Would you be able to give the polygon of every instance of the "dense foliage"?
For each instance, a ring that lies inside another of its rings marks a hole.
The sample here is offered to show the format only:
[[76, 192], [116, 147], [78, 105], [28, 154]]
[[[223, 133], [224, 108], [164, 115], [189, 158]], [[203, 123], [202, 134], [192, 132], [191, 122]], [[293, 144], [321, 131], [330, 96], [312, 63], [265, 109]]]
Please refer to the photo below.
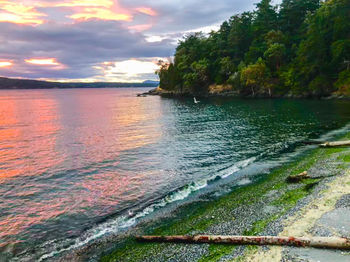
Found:
[[323, 2], [316, 0], [283, 0], [281, 5], [273, 6], [270, 0], [262, 0], [256, 7], [255, 11], [233, 16], [222, 24], [219, 30], [208, 35], [197, 33], [188, 35], [178, 44], [173, 62], [166, 62], [160, 61], [160, 69], [157, 73], [160, 78], [160, 88], [177, 93], [186, 93], [200, 95], [207, 95], [213, 85], [229, 86], [231, 92], [242, 95], [253, 96], [279, 96], [283, 95], [306, 96], [325, 96], [337, 92], [341, 94], [350, 94], [350, 71], [349, 67], [350, 53], [350, 0], [330, 0]]

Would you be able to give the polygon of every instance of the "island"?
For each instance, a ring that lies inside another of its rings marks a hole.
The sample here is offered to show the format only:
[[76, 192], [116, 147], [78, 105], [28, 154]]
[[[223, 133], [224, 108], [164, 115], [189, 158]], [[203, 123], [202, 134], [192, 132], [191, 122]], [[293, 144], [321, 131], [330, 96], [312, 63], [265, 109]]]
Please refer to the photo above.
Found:
[[160, 84], [159, 88], [150, 93], [169, 95], [192, 95], [199, 96], [224, 95], [258, 97], [309, 97], [350, 96], [350, 25], [349, 4], [348, 0], [333, 0], [322, 2], [315, 0], [296, 1], [292, 0], [284, 0], [279, 7], [273, 6], [270, 0], [263, 0], [256, 5], [255, 11], [235, 15], [223, 23], [218, 31], [213, 31], [208, 35], [199, 32], [187, 35], [178, 44], [173, 60], [159, 62], [160, 68], [157, 72], [160, 79]]
[[16, 79], [10, 78], [0, 77], [0, 89], [43, 89], [66, 88], [103, 88], [126, 87], [155, 87], [159, 85], [159, 82], [150, 80], [147, 80], [143, 82], [135, 83], [110, 82], [93, 82], [89, 83], [81, 82], [62, 82], [44, 81], [25, 79]]

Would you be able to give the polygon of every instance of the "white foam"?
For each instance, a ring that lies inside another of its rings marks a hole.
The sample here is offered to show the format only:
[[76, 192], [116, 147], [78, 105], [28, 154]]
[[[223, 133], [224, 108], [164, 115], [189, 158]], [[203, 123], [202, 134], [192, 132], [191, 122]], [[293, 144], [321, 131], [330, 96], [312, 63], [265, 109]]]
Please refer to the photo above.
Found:
[[333, 130], [323, 135], [318, 139], [316, 140], [320, 141], [324, 141], [329, 140], [335, 137], [335, 136], [344, 135], [350, 131], [350, 123], [344, 126], [344, 127], [339, 129]]
[[236, 164], [231, 167], [228, 168], [223, 171], [220, 172], [219, 175], [222, 178], [226, 178], [232, 175], [242, 169], [246, 167], [255, 161], [256, 161], [257, 158], [255, 157], [251, 157], [251, 158], [237, 162]]
[[[257, 157], [251, 157], [251, 158], [238, 162], [214, 175], [207, 179], [192, 183], [173, 193], [167, 196], [158, 202], [147, 207], [144, 210], [132, 217], [126, 216], [122, 216], [102, 224], [93, 229], [86, 232], [83, 237], [75, 240], [75, 243], [66, 248], [58, 249], [42, 256], [38, 261], [42, 261], [52, 257], [61, 253], [67, 251], [79, 248], [99, 238], [108, 234], [116, 234], [122, 229], [128, 228], [136, 224], [138, 220], [171, 203], [185, 199], [192, 193], [208, 186], [208, 182], [214, 180], [218, 177], [224, 179], [234, 174], [257, 160]], [[339, 135], [344, 134], [350, 131], [350, 122], [349, 124], [339, 129], [331, 131], [321, 136], [318, 140], [323, 141], [327, 140]], [[237, 185], [243, 186], [252, 182], [249, 178], [245, 178], [238, 181]], [[274, 146], [269, 150], [274, 150], [278, 147], [283, 147], [279, 144]], [[283, 145], [284, 147], [288, 147], [287, 145]], [[58, 246], [58, 243], [53, 245]], [[262, 155], [258, 157], [259, 159]]]
[[[218, 177], [221, 178], [226, 178], [232, 175], [250, 164], [257, 159], [253, 157], [248, 159], [238, 162], [232, 166], [207, 179], [192, 183], [170, 194], [158, 202], [147, 207], [143, 210], [132, 217], [128, 216], [122, 216], [102, 224], [93, 229], [86, 232], [82, 237], [75, 240], [74, 244], [71, 245], [65, 248], [60, 248], [56, 243], [53, 251], [40, 257], [39, 261], [43, 261], [54, 256], [70, 250], [76, 249], [88, 244], [93, 241], [98, 239], [105, 235], [118, 233], [122, 229], [129, 228], [136, 224], [138, 220], [171, 203], [182, 200], [186, 199], [190, 194], [208, 186], [208, 182]], [[249, 179], [249, 183], [251, 182]], [[61, 246], [63, 246], [61, 242]]]
[[245, 178], [240, 180], [237, 182], [237, 185], [241, 186], [249, 184], [252, 182], [249, 178]]

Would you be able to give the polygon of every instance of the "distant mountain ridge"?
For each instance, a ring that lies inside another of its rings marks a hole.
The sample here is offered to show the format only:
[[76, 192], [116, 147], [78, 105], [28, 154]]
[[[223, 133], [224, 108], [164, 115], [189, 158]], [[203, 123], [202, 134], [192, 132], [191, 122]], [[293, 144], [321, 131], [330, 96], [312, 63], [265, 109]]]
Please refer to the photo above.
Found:
[[148, 84], [153, 84], [158, 86], [159, 85], [159, 81], [150, 80], [146, 80], [141, 83]]
[[73, 82], [69, 83], [53, 82], [36, 80], [24, 79], [17, 79], [2, 77], [0, 77], [0, 89], [43, 89], [66, 88], [107, 88], [130, 87], [157, 87], [159, 84], [159, 82], [151, 80], [147, 80], [143, 82], [135, 83], [109, 82], [104, 82], [82, 83], [75, 83]]

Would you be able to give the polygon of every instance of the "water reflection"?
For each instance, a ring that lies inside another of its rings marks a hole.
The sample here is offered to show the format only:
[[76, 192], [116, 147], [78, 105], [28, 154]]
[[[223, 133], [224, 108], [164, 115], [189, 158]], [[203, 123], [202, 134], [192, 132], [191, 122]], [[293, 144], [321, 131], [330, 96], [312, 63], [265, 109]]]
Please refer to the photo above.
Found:
[[30, 176], [39, 174], [46, 171], [51, 167], [57, 164], [60, 160], [55, 151], [55, 143], [56, 139], [55, 134], [59, 129], [57, 119], [58, 115], [55, 100], [42, 93], [37, 94], [42, 98], [33, 100], [29, 102], [23, 97], [18, 98], [10, 97], [1, 98], [0, 140], [1, 149], [0, 158], [1, 167], [0, 180], [0, 184], [8, 178], [16, 176]]
[[[88, 227], [102, 216], [115, 212], [145, 195], [142, 183], [151, 171], [137, 172], [128, 170], [127, 163], [120, 165], [120, 156], [136, 155], [138, 148], [154, 143], [159, 139], [158, 106], [146, 104], [129, 91], [125, 93], [107, 89], [102, 90], [71, 90], [1, 91], [0, 96], [0, 199], [0, 247], [7, 246], [6, 250], [20, 250], [29, 244], [35, 234], [35, 242], [80, 234], [84, 228]], [[74, 220], [78, 222], [78, 227]]]
[[344, 126], [350, 119], [349, 102], [276, 100], [203, 100], [201, 104], [194, 105], [192, 99], [173, 100], [156, 97], [137, 98], [138, 89], [70, 89], [66, 90], [34, 90], [0, 91], [0, 248], [0, 255], [12, 257], [22, 253], [30, 260], [35, 260], [47, 251], [48, 246], [62, 247], [72, 239], [79, 239], [82, 234], [108, 218], [116, 219], [128, 214], [128, 210], [142, 210], [162, 199], [161, 205], [187, 196], [193, 191], [205, 186], [207, 181], [216, 176], [227, 177], [251, 162], [280, 157], [285, 151], [292, 150], [297, 141], [317, 136], [330, 130]]
[[15, 169], [9, 169], [6, 163], [18, 157], [14, 147], [13, 141], [18, 140], [19, 134], [20, 136], [20, 131], [13, 127], [17, 125], [18, 120], [16, 116], [17, 112], [16, 111], [16, 101], [10, 100], [6, 97], [0, 100], [0, 182], [6, 178], [15, 176], [19, 174], [19, 170]]

